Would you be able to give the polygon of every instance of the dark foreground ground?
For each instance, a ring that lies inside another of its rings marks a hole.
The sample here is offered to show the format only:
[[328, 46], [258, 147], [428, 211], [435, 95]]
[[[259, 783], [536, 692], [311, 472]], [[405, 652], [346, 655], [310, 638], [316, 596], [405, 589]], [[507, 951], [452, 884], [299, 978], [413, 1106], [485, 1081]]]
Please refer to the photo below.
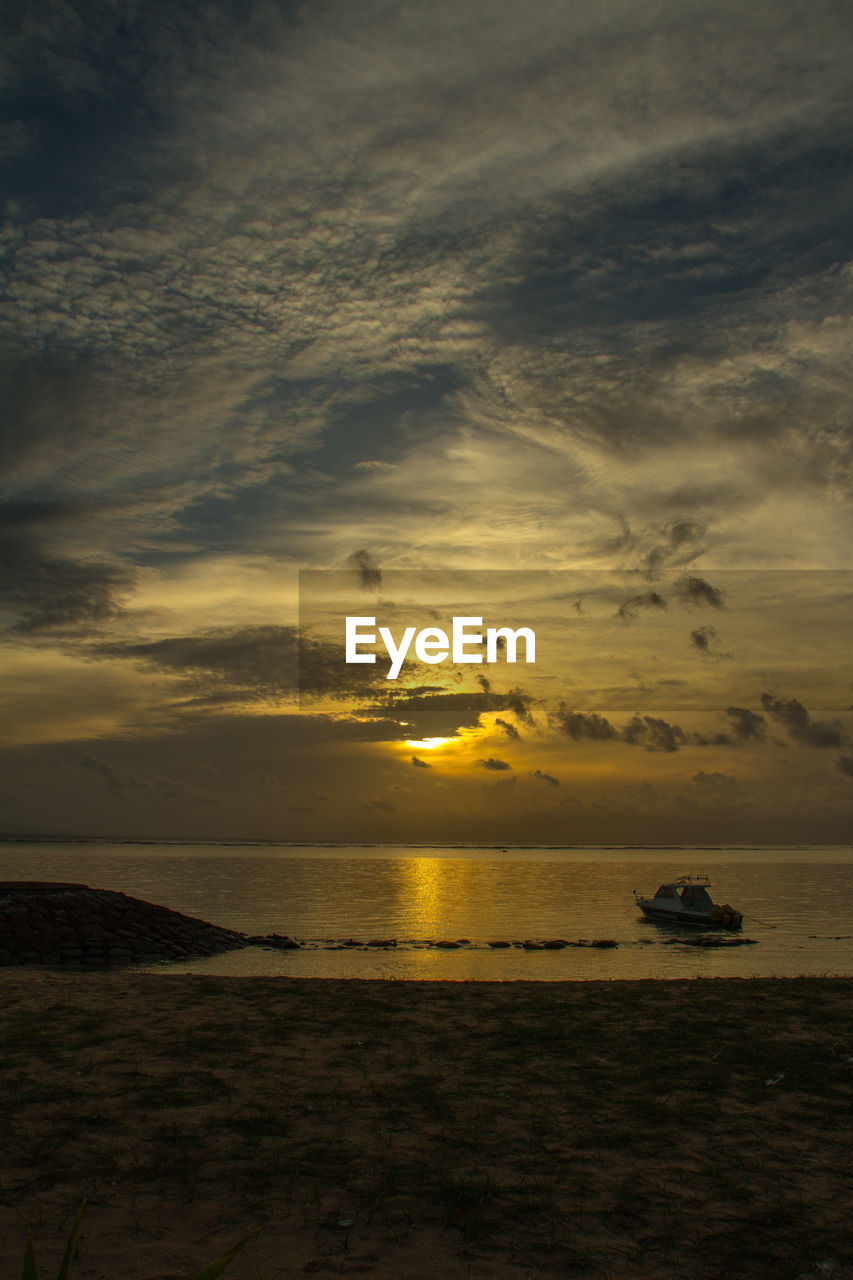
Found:
[[850, 1280], [853, 1275], [853, 1145], [850, 1140], [853, 1081], [853, 982], [844, 979], [726, 980], [505, 984], [366, 982], [4, 970], [0, 975], [0, 1280], [20, 1280], [27, 1224], [32, 1225], [40, 1277], [54, 1280], [76, 1208], [88, 1197], [72, 1280], [184, 1280], [256, 1226], [262, 1230], [224, 1274], [236, 1280], [363, 1274], [378, 1280], [506, 1280], [604, 1277], [652, 1280]]

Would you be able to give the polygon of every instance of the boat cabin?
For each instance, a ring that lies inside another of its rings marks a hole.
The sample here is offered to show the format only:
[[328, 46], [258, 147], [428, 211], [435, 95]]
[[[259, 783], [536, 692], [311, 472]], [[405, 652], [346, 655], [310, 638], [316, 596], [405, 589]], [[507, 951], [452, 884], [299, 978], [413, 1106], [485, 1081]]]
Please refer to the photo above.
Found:
[[704, 913], [710, 912], [714, 904], [707, 890], [709, 882], [705, 878], [701, 879], [682, 877], [678, 881], [661, 885], [655, 895], [655, 900], [666, 899], [680, 899], [684, 909]]

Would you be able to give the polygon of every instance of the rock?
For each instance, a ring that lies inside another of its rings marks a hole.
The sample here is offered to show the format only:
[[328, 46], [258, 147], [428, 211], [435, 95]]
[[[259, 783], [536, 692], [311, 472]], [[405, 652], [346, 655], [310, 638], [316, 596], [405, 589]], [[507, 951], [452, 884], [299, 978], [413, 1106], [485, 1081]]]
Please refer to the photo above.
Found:
[[0, 966], [28, 964], [79, 969], [101, 968], [211, 954], [247, 945], [244, 935], [120, 893], [66, 882], [0, 881], [0, 935], [3, 939]]

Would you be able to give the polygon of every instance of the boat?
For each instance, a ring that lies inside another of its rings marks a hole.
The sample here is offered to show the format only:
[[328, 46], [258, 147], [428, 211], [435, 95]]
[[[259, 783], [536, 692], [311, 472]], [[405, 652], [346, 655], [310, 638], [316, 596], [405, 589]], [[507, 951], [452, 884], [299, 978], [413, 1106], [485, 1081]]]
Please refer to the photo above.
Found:
[[731, 929], [739, 929], [742, 923], [742, 913], [727, 904], [719, 905], [714, 903], [709, 893], [710, 879], [706, 873], [692, 873], [661, 885], [653, 898], [643, 897], [634, 889], [635, 901], [645, 916], [653, 920], [674, 924], [695, 925]]

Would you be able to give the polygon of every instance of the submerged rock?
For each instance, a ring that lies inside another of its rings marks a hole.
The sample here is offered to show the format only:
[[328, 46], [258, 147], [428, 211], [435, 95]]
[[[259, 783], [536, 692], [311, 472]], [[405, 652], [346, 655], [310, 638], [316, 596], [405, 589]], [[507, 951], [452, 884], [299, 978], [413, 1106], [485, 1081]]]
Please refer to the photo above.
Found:
[[276, 949], [287, 950], [299, 949], [301, 944], [288, 937], [273, 933], [263, 940], [267, 943], [266, 944]]

